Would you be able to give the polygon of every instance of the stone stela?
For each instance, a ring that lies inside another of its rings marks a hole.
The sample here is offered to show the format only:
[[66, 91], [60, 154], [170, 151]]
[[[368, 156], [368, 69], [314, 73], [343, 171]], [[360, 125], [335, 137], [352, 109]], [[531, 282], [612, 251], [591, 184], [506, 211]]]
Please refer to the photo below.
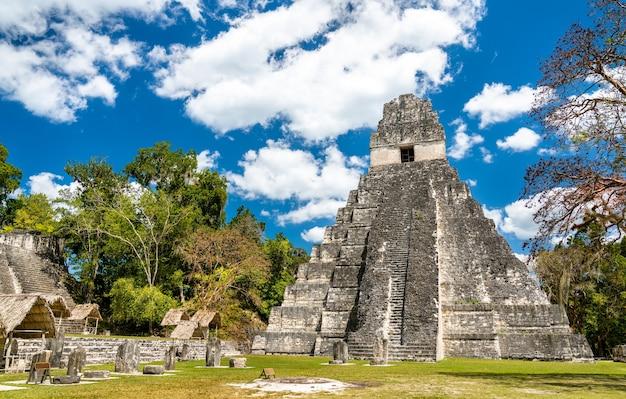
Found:
[[221, 361], [221, 341], [215, 337], [211, 336], [207, 339], [206, 350], [205, 363], [206, 367], [220, 367]]
[[593, 356], [586, 339], [571, 332], [566, 314], [558, 305], [551, 305], [546, 296], [530, 276], [526, 265], [515, 257], [506, 241], [498, 234], [492, 221], [484, 216], [481, 208], [446, 158], [445, 133], [430, 102], [411, 95], [403, 95], [384, 105], [383, 116], [370, 140], [371, 166], [367, 174], [362, 176], [356, 190], [351, 191], [346, 206], [338, 210], [336, 223], [326, 229], [323, 242], [313, 248], [310, 261], [299, 266], [296, 283], [286, 288], [282, 305], [272, 309], [267, 330], [253, 340], [253, 353], [332, 355], [334, 342], [347, 341], [350, 356], [361, 359], [388, 360], [436, 360], [446, 357], [545, 359], [587, 359]]

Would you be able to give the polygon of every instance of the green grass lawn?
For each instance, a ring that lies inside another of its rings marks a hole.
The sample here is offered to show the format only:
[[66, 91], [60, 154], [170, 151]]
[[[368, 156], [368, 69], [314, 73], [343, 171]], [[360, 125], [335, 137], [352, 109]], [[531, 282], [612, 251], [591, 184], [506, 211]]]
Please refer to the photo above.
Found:
[[[357, 361], [355, 366], [327, 366], [320, 364], [329, 358], [294, 356], [247, 356], [251, 369], [207, 369], [194, 367], [204, 363], [198, 361], [177, 363], [178, 372], [173, 376], [155, 377], [134, 376], [79, 386], [47, 387], [30, 386], [27, 390], [0, 392], [0, 398], [117, 398], [148, 399], [219, 398], [265, 397], [275, 398], [299, 396], [292, 394], [262, 394], [225, 385], [231, 382], [247, 382], [256, 378], [264, 367], [273, 367], [278, 377], [304, 376], [325, 377], [358, 384], [359, 388], [348, 389], [338, 394], [313, 394], [305, 397], [354, 398], [533, 398], [545, 397], [566, 398], [626, 398], [626, 364], [604, 361], [588, 364], [551, 362], [473, 360], [467, 359], [449, 359], [436, 363], [423, 363], [401, 362], [392, 367], [364, 367], [365, 362]], [[25, 375], [14, 375], [0, 375], [0, 383], [26, 377]]]

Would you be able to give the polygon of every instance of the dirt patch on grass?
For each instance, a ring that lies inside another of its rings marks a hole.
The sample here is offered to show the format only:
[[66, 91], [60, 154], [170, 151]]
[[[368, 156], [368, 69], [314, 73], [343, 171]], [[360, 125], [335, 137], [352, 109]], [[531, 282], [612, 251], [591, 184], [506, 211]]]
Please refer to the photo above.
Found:
[[289, 377], [291, 378], [269, 379], [258, 379], [249, 383], [233, 384], [227, 384], [239, 388], [256, 390], [264, 392], [278, 392], [289, 393], [306, 394], [326, 392], [326, 393], [339, 392], [349, 388], [354, 388], [363, 387], [356, 384], [348, 383], [330, 379], [323, 378], [301, 377]]

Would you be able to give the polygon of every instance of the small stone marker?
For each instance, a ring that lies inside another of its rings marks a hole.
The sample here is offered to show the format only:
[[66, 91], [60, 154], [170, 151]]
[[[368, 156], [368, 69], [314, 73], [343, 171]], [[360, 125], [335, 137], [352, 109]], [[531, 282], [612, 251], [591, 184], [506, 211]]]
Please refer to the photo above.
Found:
[[180, 352], [179, 359], [181, 361], [185, 361], [189, 360], [189, 356], [190, 348], [189, 344], [185, 343], [185, 345], [184, 343]]
[[207, 341], [205, 363], [206, 367], [219, 367], [221, 362], [221, 341], [215, 337], [209, 337]]
[[334, 364], [343, 364], [347, 363], [349, 357], [348, 350], [348, 345], [344, 340], [334, 342], [333, 347], [333, 360], [329, 363]]
[[263, 368], [262, 372], [260, 376], [261, 377], [265, 379], [275, 379], [276, 376], [273, 368]]
[[229, 359], [229, 367], [232, 368], [246, 368], [247, 364], [247, 359], [243, 357], [235, 357]]
[[50, 364], [50, 360], [52, 353], [50, 350], [44, 350], [44, 351], [37, 353], [32, 357], [30, 370], [28, 379], [26, 383], [41, 383], [49, 376]]
[[381, 335], [377, 335], [375, 338], [373, 348], [373, 357], [369, 364], [373, 365], [386, 365], [388, 358], [388, 340]]
[[84, 371], [83, 376], [83, 378], [98, 379], [106, 379], [110, 377], [110, 372], [106, 370], [92, 370], [90, 371]]
[[56, 376], [51, 378], [51, 383], [54, 384], [63, 384], [61, 385], [70, 384], [75, 384], [80, 383], [81, 379], [81, 376], [77, 375], [67, 375], [65, 376]]
[[148, 375], [160, 375], [164, 374], [164, 367], [159, 365], [145, 365], [143, 369], [143, 374]]
[[81, 346], [79, 346], [71, 352], [68, 357], [67, 376], [76, 376], [83, 372], [82, 371], [86, 362], [86, 350]]
[[140, 349], [137, 342], [129, 340], [120, 345], [118, 349], [115, 361], [115, 371], [121, 373], [125, 373], [130, 374], [139, 372], [138, 369], [140, 358]]
[[164, 359], [164, 369], [167, 370], [175, 370], [176, 366], [176, 360], [177, 346], [173, 345], [168, 348], [169, 349], [165, 352]]

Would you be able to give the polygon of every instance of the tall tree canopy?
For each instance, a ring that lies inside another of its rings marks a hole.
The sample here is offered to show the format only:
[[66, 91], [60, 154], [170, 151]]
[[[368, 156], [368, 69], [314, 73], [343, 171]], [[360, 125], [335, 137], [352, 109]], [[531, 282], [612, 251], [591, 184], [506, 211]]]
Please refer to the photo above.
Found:
[[555, 236], [565, 237], [572, 231], [595, 223], [620, 237], [626, 230], [626, 155], [625, 151], [626, 117], [626, 5], [616, 0], [596, 0], [591, 2], [595, 25], [591, 27], [574, 24], [561, 40], [551, 56], [542, 67], [543, 76], [539, 84], [541, 92], [533, 112], [545, 129], [546, 137], [560, 147], [557, 155], [539, 162], [527, 171], [525, 195], [534, 196], [539, 204], [535, 219], [540, 225], [539, 237], [533, 243], [536, 248], [542, 246]]
[[15, 198], [9, 198], [10, 194], [19, 188], [20, 180], [22, 176], [22, 172], [18, 168], [7, 162], [8, 154], [8, 149], [0, 143], [0, 227], [6, 226], [12, 222], [19, 203]]

